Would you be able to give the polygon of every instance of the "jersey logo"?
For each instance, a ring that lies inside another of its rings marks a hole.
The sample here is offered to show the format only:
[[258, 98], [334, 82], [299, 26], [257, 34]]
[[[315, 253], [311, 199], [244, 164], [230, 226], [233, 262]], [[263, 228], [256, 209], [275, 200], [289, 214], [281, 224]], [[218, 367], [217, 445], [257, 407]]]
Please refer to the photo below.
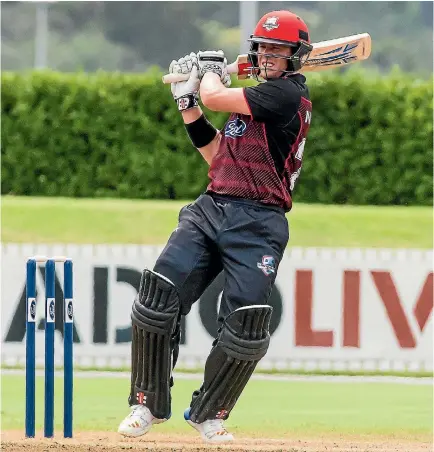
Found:
[[231, 138], [241, 137], [245, 132], [247, 127], [246, 123], [242, 120], [238, 118], [228, 122], [225, 127], [225, 136]]

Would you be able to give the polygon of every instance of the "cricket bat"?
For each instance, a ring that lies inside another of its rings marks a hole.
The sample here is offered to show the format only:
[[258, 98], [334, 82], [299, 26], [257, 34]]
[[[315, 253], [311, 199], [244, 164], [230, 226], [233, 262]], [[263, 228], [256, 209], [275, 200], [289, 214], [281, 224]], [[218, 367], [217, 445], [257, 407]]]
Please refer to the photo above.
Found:
[[[371, 36], [367, 33], [363, 33], [346, 37], [324, 41], [312, 44], [313, 48], [301, 68], [300, 72], [315, 72], [338, 67], [342, 67], [360, 61], [366, 60], [371, 55]], [[237, 74], [237, 79], [245, 79], [249, 77], [251, 65], [247, 54], [237, 56], [237, 60], [227, 66], [229, 74]], [[172, 83], [189, 79], [189, 74], [168, 74], [163, 76], [163, 84]]]

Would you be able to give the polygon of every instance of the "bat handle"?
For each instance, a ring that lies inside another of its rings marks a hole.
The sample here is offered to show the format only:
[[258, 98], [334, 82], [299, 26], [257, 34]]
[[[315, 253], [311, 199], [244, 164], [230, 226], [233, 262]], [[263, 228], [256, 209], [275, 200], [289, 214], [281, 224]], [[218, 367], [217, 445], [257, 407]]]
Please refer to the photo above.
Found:
[[[181, 81], [185, 81], [189, 79], [190, 74], [178, 74], [174, 73], [176, 74], [167, 74], [162, 77], [162, 80], [164, 84], [175, 83]], [[238, 64], [235, 60], [235, 62], [228, 65], [227, 64], [227, 69], [229, 74], [238, 73]]]
[[190, 75], [191, 74], [179, 74], [174, 73], [170, 74], [167, 74], [162, 77], [162, 80], [164, 84], [175, 83], [181, 81], [189, 80], [188, 79]]

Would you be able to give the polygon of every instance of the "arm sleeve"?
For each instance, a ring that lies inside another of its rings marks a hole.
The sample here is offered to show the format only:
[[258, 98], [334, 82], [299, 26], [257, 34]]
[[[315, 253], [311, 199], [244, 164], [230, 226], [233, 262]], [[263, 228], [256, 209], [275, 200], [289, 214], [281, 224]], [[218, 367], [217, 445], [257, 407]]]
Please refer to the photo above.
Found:
[[244, 88], [244, 94], [250, 109], [252, 118], [256, 121], [263, 122], [270, 122], [287, 125], [293, 119], [297, 112], [301, 101], [301, 92], [291, 81], [282, 79], [268, 81], [253, 87], [248, 87]]

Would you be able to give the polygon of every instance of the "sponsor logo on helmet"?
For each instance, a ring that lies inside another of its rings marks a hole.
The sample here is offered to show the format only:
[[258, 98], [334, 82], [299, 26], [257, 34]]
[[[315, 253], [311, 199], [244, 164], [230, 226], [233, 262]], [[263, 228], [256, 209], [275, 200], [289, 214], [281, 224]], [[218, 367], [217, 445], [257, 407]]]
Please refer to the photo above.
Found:
[[262, 270], [264, 274], [268, 276], [273, 273], [275, 273], [276, 268], [275, 264], [275, 260], [274, 257], [270, 256], [264, 256], [262, 257], [262, 261], [261, 263], [257, 262], [257, 267]]
[[263, 25], [263, 29], [264, 28], [268, 31], [270, 31], [279, 27], [278, 20], [279, 19], [277, 16], [273, 16], [267, 18]]
[[240, 137], [245, 133], [247, 126], [245, 122], [239, 118], [236, 119], [228, 122], [225, 127], [225, 136], [231, 138]]

